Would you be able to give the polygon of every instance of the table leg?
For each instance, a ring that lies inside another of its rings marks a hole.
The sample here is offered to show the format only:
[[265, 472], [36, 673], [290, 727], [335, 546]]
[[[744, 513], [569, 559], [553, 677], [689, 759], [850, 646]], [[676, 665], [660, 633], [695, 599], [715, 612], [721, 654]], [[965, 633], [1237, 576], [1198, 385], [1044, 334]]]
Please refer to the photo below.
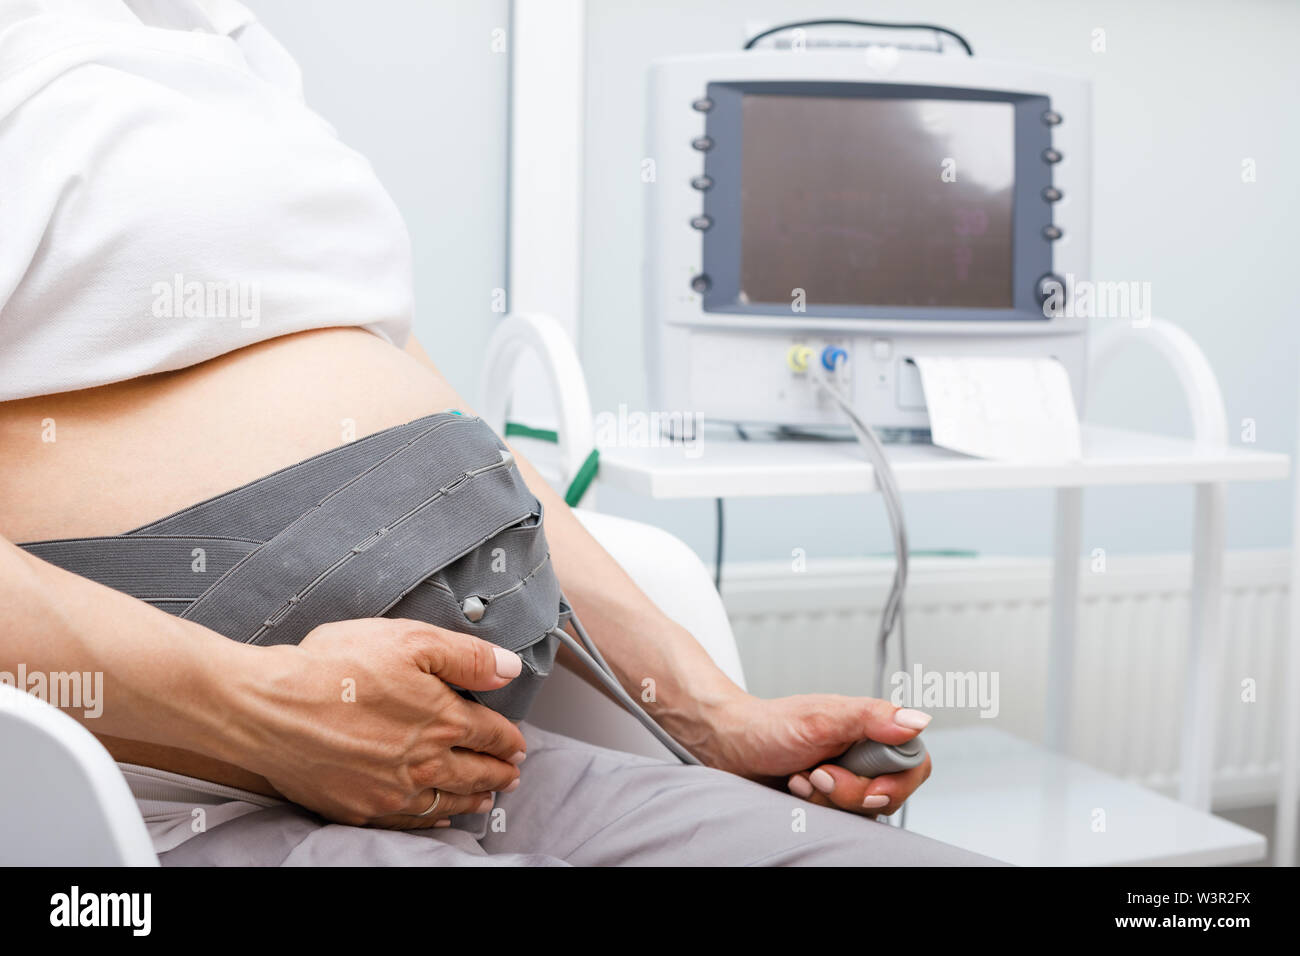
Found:
[[1279, 706], [1281, 725], [1280, 777], [1274, 843], [1274, 866], [1295, 866], [1297, 857], [1297, 828], [1300, 811], [1300, 483], [1298, 483], [1293, 516], [1293, 543], [1291, 560], [1289, 628], [1283, 651], [1283, 665], [1279, 680], [1275, 684], [1280, 699]]
[[1183, 703], [1179, 799], [1190, 806], [1208, 812], [1211, 801], [1211, 787], [1214, 765], [1223, 639], [1222, 601], [1225, 528], [1226, 488], [1219, 484], [1196, 485], [1195, 523], [1192, 578], [1189, 611], [1189, 639]]
[[[1285, 661], [1282, 680], [1277, 684], [1280, 694], [1283, 725], [1279, 791], [1276, 819], [1274, 853], [1274, 866], [1296, 866], [1297, 817], [1300, 812], [1300, 694], [1296, 690], [1300, 685], [1300, 626], [1297, 622], [1297, 614], [1293, 611], [1292, 622], [1285, 650]], [[1293, 585], [1292, 595], [1300, 595], [1300, 585]], [[1300, 597], [1293, 597], [1291, 601], [1300, 605]]]
[[1074, 661], [1078, 621], [1082, 503], [1082, 488], [1061, 488], [1056, 491], [1054, 549], [1050, 644], [1048, 649], [1046, 691], [1045, 740], [1048, 748], [1062, 753], [1066, 752], [1069, 744], [1073, 710]]

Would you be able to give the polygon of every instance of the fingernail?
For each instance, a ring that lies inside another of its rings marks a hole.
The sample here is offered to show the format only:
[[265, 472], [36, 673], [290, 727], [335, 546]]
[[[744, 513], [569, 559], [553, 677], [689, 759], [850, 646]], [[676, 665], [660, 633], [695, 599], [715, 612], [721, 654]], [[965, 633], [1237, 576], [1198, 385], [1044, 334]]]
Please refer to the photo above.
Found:
[[484, 798], [477, 807], [474, 812], [479, 813], [485, 813], [491, 810], [494, 802], [493, 798], [490, 796]]
[[520, 786], [521, 780], [520, 778], [517, 778], [499, 792], [506, 793], [510, 793], [516, 790]]
[[914, 730], [922, 730], [931, 722], [932, 716], [921, 711], [910, 709], [901, 709], [896, 712], [893, 719], [897, 725]]
[[519, 675], [522, 669], [522, 660], [517, 654], [503, 648], [495, 647], [494, 651], [497, 675], [502, 678], [511, 679]]
[[437, 820], [433, 825], [434, 828], [441, 828], [450, 827], [451, 823], [450, 819], [444, 819]]
[[818, 790], [824, 794], [829, 794], [835, 789], [835, 780], [828, 772], [823, 769], [819, 768], [809, 775], [809, 782]]
[[863, 799], [862, 806], [865, 809], [876, 809], [886, 806], [889, 802], [889, 797], [881, 794], [868, 795]]
[[507, 760], [513, 765], [517, 766], [523, 763], [527, 756], [527, 754], [523, 751], [518, 751]]
[[811, 785], [805, 778], [795, 775], [790, 778], [788, 782], [788, 789], [796, 796], [806, 799], [812, 795], [813, 789]]

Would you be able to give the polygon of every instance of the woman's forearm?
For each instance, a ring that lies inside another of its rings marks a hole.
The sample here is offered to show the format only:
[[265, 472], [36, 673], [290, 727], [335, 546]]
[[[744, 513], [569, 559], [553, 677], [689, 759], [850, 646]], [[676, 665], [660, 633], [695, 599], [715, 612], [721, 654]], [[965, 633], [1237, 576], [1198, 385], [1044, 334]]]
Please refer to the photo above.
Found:
[[[82, 707], [60, 707], [100, 736], [150, 743], [217, 759], [226, 783], [229, 769], [241, 771], [234, 785], [288, 798], [333, 820], [354, 825], [412, 826], [411, 816], [430, 806], [430, 787], [447, 788], [438, 816], [422, 816], [419, 825], [430, 826], [454, 814], [480, 812], [489, 794], [518, 784], [518, 764], [527, 744], [518, 728], [496, 713], [467, 704], [450, 685], [484, 691], [501, 689], [520, 671], [520, 659], [482, 641], [415, 621], [372, 619], [338, 622], [317, 627], [298, 645], [250, 647], [43, 562], [0, 540], [0, 672], [102, 674], [104, 702], [101, 715], [87, 718]], [[349, 687], [363, 689], [354, 697], [342, 692]]]
[[[176, 747], [220, 758], [230, 758], [229, 704], [246, 671], [248, 649], [196, 624], [177, 618], [131, 597], [41, 561], [0, 538], [0, 669], [17, 685], [20, 673], [25, 676], [24, 691], [37, 691], [96, 734]], [[81, 702], [67, 700], [57, 691], [77, 683]]]
[[[677, 739], [700, 757], [710, 757], [709, 747], [725, 720], [729, 706], [744, 692], [724, 674], [693, 636], [666, 616], [581, 524], [571, 510], [527, 461], [516, 453], [516, 459], [530, 489], [542, 501], [545, 511], [545, 529], [555, 570], [563, 591], [627, 691]], [[646, 679], [653, 681], [653, 700], [643, 694]]]

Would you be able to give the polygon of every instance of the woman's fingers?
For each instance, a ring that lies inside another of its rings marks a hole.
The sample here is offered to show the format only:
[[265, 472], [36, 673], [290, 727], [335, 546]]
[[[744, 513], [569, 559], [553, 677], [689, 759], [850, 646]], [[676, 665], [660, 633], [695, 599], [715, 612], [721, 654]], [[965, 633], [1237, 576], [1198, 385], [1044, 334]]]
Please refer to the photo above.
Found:
[[886, 803], [876, 811], [887, 815], [892, 814], [901, 808], [905, 800], [929, 778], [931, 771], [931, 762], [928, 755], [922, 764], [903, 772], [883, 775], [873, 778], [865, 793], [878, 800], [882, 797], [887, 799]]
[[[400, 829], [420, 829], [448, 825], [447, 820], [456, 814], [485, 813], [492, 809], [496, 791], [511, 792], [520, 785], [519, 771], [516, 766], [486, 755], [467, 750], [452, 750], [445, 758], [416, 775], [418, 782], [431, 784], [410, 801], [409, 810], [399, 814], [377, 817], [369, 823], [373, 826]], [[434, 804], [436, 798], [438, 806], [426, 814]]]
[[500, 714], [477, 702], [465, 700], [461, 709], [464, 719], [460, 740], [454, 746], [492, 756], [515, 766], [523, 761], [526, 744], [524, 737], [518, 726]]
[[422, 669], [448, 683], [470, 690], [482, 691], [498, 689], [517, 677], [522, 672], [522, 662], [517, 654], [475, 637], [415, 621], [401, 620], [401, 624], [406, 626], [406, 638]]
[[893, 814], [903, 803], [930, 775], [931, 762], [928, 756], [920, 766], [899, 773], [885, 774], [873, 778], [859, 777], [841, 767], [831, 764], [821, 766], [810, 772], [796, 774], [789, 778], [787, 786], [792, 793], [818, 804], [864, 814]]
[[[426, 789], [412, 799], [408, 812], [375, 818], [368, 825], [389, 829], [424, 829], [450, 826], [450, 817], [460, 814], [485, 813], [492, 809], [495, 795], [484, 792], [465, 794], [452, 793], [442, 789]], [[436, 798], [438, 806], [432, 812], [423, 815], [434, 803]]]
[[472, 751], [455, 749], [439, 761], [436, 767], [417, 777], [417, 782], [435, 786], [446, 792], [469, 795], [484, 792], [512, 792], [517, 786], [521, 774], [516, 766], [496, 758]]
[[[504, 687], [523, 671], [520, 656], [473, 637], [410, 620], [376, 618], [331, 623], [316, 628], [297, 646], [274, 657], [285, 662], [286, 675], [265, 685], [278, 692], [266, 709], [280, 716], [285, 732], [270, 737], [295, 740], [295, 746], [277, 748], [265, 756], [266, 778], [287, 798], [346, 824], [423, 828], [455, 814], [478, 812], [488, 794], [515, 788], [527, 743], [520, 729], [503, 716], [460, 695], [456, 690], [488, 691]], [[342, 696], [342, 706], [314, 688], [356, 688], [355, 696]], [[427, 816], [418, 816], [433, 804], [436, 787], [443, 801]]]
[[888, 798], [868, 793], [877, 778], [858, 777], [845, 769], [834, 765], [825, 765], [801, 775], [802, 781], [790, 790], [810, 799], [820, 797], [815, 802], [858, 813], [880, 813], [888, 802]]

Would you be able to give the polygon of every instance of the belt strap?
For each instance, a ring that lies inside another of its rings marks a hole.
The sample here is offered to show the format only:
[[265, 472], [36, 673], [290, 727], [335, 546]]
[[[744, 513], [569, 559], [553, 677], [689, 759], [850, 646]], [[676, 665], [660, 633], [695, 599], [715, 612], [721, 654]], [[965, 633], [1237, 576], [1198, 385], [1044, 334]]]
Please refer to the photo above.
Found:
[[[316, 626], [330, 621], [383, 615], [409, 617], [476, 635], [518, 652], [541, 644], [526, 660], [539, 673], [549, 672], [555, 641], [546, 635], [569, 614], [550, 565], [541, 523], [541, 505], [528, 490], [500, 440], [477, 418], [443, 413], [385, 431], [315, 457], [119, 536], [38, 542], [21, 546], [35, 556], [147, 601], [241, 642], [261, 645], [297, 643]], [[464, 602], [472, 596], [482, 608], [482, 617], [468, 618]]]

